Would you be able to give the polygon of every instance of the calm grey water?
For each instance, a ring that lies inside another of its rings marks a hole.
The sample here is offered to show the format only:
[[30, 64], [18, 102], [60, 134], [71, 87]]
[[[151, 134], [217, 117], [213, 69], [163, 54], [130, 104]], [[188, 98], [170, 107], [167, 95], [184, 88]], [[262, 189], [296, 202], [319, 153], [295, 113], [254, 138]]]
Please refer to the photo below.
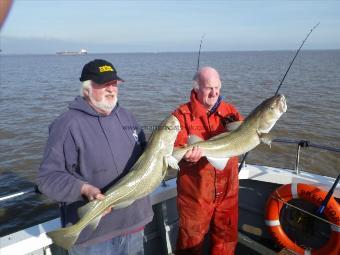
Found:
[[[142, 53], [140, 54], [110, 54], [78, 56], [35, 55], [17, 56], [0, 56], [0, 196], [15, 192], [33, 185], [41, 159], [49, 125], [53, 119], [66, 110], [68, 103], [79, 93], [80, 83], [78, 79], [83, 65], [94, 58], [104, 58], [112, 62], [126, 81], [120, 88], [120, 103], [135, 114], [142, 126], [155, 126], [180, 104], [188, 100], [191, 87], [191, 80], [196, 68], [197, 53]], [[274, 127], [273, 134], [278, 137], [309, 140], [314, 143], [340, 148], [340, 49], [331, 51], [302, 51], [297, 58], [280, 91], [287, 97], [288, 110]], [[234, 103], [245, 116], [263, 100], [274, 94], [295, 52], [291, 51], [263, 52], [218, 52], [201, 54], [201, 66], [210, 65], [219, 70], [223, 83], [222, 94], [227, 101]], [[0, 236], [20, 227], [23, 228], [51, 218], [58, 214], [56, 206], [41, 195], [28, 195], [0, 204]], [[258, 164], [289, 168], [294, 168], [296, 145], [288, 145], [274, 144], [271, 149], [267, 146], [261, 145], [251, 153], [247, 162]], [[312, 172], [335, 177], [340, 171], [340, 155], [309, 148], [301, 154], [301, 169]]]

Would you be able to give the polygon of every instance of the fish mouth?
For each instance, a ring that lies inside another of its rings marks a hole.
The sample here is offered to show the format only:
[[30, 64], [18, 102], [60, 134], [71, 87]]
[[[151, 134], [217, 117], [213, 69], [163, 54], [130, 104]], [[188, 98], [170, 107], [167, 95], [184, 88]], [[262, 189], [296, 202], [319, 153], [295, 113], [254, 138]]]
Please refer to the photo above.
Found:
[[284, 95], [278, 95], [277, 102], [278, 108], [281, 113], [285, 113], [287, 110], [287, 105], [286, 100]]

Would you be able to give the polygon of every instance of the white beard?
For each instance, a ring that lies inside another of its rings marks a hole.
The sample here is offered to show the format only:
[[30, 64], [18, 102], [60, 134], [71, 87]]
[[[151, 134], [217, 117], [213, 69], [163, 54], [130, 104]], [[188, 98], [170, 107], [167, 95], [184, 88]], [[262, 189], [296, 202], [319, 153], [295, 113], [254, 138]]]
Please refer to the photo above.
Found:
[[95, 100], [94, 99], [92, 95], [92, 91], [90, 89], [89, 93], [89, 97], [93, 105], [97, 108], [105, 112], [111, 113], [110, 112], [113, 110], [117, 103], [117, 96], [114, 96], [114, 100], [112, 102], [108, 102], [106, 98], [105, 97], [100, 101], [99, 102]]

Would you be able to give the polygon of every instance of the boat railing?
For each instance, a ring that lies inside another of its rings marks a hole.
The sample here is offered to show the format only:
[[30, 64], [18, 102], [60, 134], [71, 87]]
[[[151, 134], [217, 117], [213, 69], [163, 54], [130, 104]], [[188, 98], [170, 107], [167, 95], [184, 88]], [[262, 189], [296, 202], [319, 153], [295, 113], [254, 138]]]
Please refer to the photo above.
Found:
[[294, 169], [296, 174], [299, 174], [300, 170], [299, 172], [300, 154], [301, 148], [305, 148], [310, 147], [317, 148], [323, 150], [340, 153], [340, 149], [338, 148], [312, 143], [310, 141], [306, 140], [301, 140], [282, 138], [277, 138], [273, 140], [273, 142], [280, 143], [291, 144], [295, 144], [297, 145], [296, 156], [295, 165]]
[[[299, 167], [300, 161], [300, 154], [301, 148], [305, 148], [310, 147], [316, 148], [332, 152], [340, 153], [340, 148], [337, 148], [329, 146], [312, 143], [308, 140], [302, 140], [283, 138], [277, 138], [272, 140], [272, 143], [279, 143], [292, 144], [296, 144], [297, 146], [295, 163], [294, 170], [297, 175], [300, 173]], [[239, 172], [246, 165], [245, 161], [249, 152], [245, 153], [240, 163], [239, 170]]]
[[24, 195], [31, 193], [34, 193], [41, 194], [39, 190], [38, 189], [37, 185], [34, 185], [34, 186], [24, 189], [18, 192], [3, 196], [0, 197], [0, 202], [11, 199]]

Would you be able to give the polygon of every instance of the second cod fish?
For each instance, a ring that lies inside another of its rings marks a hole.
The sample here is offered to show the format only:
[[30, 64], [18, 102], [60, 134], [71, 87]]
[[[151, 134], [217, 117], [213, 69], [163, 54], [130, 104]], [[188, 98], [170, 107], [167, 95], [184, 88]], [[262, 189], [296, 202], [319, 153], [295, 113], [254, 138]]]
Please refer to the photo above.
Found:
[[[108, 208], [121, 208], [126, 207], [131, 204], [136, 200], [145, 196], [152, 192], [155, 188], [159, 186], [165, 175], [169, 164], [168, 160], [171, 159], [171, 155], [173, 151], [174, 142], [180, 129], [180, 124], [176, 117], [171, 115], [161, 123], [158, 129], [154, 131], [149, 140], [147, 147], [144, 152], [136, 162], [129, 173], [109, 189], [105, 194], [105, 199], [101, 201], [97, 200], [93, 200], [77, 210], [81, 219], [75, 224], [69, 227], [62, 228], [48, 233], [47, 234], [56, 244], [66, 249], [68, 249], [73, 246], [82, 230], [88, 226], [95, 230], [103, 214]], [[171, 167], [176, 168], [176, 166]]]
[[243, 122], [233, 131], [229, 133], [223, 133], [205, 141], [198, 141], [198, 138], [195, 138], [196, 142], [187, 146], [174, 151], [173, 156], [175, 161], [179, 162], [188, 150], [190, 150], [194, 145], [199, 147], [204, 151], [202, 156], [206, 156], [209, 162], [216, 168], [222, 170], [226, 165], [230, 157], [241, 155], [253, 149], [262, 142], [265, 143], [270, 143], [270, 138], [268, 134], [276, 122], [287, 109], [286, 101], [284, 95], [277, 95], [265, 100], [253, 110]]

